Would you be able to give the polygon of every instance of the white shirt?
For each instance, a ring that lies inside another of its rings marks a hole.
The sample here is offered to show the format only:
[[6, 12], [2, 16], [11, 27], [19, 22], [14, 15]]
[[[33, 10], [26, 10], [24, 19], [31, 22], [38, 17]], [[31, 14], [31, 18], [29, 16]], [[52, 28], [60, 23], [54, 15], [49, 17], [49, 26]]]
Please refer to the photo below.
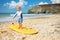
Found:
[[22, 12], [23, 11], [17, 11], [15, 15], [19, 18], [21, 18], [21, 16], [20, 16]]

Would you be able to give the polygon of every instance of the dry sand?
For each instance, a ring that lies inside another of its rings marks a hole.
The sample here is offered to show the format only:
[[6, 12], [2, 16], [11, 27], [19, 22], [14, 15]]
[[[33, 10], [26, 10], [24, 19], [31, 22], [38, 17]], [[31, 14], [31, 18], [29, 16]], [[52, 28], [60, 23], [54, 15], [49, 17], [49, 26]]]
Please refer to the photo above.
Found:
[[[31, 35], [25, 34], [21, 34], [10, 29], [9, 30], [9, 25], [13, 22], [4, 22], [0, 23], [0, 40], [60, 40], [60, 15], [54, 15], [56, 16], [44, 17], [31, 19], [27, 19], [23, 21], [23, 25], [27, 27], [29, 27], [38, 31], [38, 33], [36, 34]], [[14, 21], [15, 24], [18, 24], [17, 21]]]

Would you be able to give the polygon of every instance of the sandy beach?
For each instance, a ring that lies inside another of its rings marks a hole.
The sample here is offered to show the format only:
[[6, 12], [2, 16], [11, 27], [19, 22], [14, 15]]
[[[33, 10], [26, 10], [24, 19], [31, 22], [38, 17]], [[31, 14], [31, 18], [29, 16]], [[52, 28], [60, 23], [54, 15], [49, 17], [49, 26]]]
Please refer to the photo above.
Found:
[[[25, 34], [21, 34], [10, 29], [9, 26], [12, 22], [1, 22], [0, 25], [0, 40], [60, 40], [60, 15], [56, 15], [54, 16], [44, 17], [31, 19], [26, 19], [23, 21], [23, 25], [27, 27], [29, 27], [38, 31], [38, 33], [36, 34], [31, 35]], [[18, 24], [17, 21], [13, 21], [14, 24]]]

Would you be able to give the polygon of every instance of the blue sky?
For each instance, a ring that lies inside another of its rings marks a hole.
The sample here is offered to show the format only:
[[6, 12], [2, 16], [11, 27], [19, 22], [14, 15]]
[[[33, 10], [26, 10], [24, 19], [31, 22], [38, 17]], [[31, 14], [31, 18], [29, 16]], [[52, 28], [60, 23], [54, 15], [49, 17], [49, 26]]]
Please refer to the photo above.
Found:
[[53, 4], [60, 3], [60, 0], [55, 1], [57, 0], [0, 0], [0, 13], [13, 13], [11, 12], [15, 13], [17, 10], [16, 9], [16, 5], [20, 5], [22, 7], [22, 11], [26, 13], [27, 11], [28, 13], [28, 10], [34, 6], [38, 5], [49, 4]]

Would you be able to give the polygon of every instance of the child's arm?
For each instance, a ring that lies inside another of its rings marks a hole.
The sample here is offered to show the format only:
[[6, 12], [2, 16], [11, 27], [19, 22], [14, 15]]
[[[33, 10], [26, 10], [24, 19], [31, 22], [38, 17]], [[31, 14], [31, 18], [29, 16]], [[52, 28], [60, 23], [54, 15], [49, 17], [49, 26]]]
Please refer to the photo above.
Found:
[[18, 15], [16, 13], [13, 18], [14, 18]]

